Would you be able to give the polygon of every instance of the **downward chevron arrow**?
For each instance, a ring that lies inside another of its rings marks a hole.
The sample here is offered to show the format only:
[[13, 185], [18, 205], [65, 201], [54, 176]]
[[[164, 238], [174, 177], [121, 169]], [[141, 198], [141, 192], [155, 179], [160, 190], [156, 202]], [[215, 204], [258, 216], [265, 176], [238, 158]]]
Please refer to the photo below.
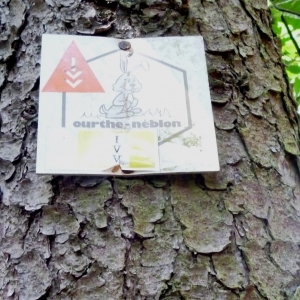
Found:
[[73, 79], [75, 79], [81, 75], [82, 71], [79, 71], [74, 74], [73, 74], [69, 71], [67, 71], [66, 74]]
[[69, 84], [72, 88], [76, 88], [82, 81], [81, 79], [76, 81], [77, 82], [72, 83], [74, 82], [72, 82], [68, 79], [67, 78], [66, 83]]

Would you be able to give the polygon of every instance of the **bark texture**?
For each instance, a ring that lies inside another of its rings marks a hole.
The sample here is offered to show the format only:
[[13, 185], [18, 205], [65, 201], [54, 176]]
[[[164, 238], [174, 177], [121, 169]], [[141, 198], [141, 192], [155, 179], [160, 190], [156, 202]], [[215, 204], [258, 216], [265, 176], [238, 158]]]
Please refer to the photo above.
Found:
[[[300, 250], [299, 126], [296, 106], [286, 81], [280, 57], [280, 47], [270, 29], [270, 18], [266, 0], [119, 0], [115, 1], [45, 0], [1, 0], [0, 72], [1, 112], [0, 163], [1, 192], [0, 217], [0, 298], [11, 300], [35, 300], [39, 299], [72, 300], [98, 299], [113, 300], [150, 300], [154, 299], [175, 300], [186, 299], [223, 300], [300, 299]], [[105, 178], [101, 177], [37, 176], [35, 170], [37, 119], [41, 39], [42, 33], [106, 35], [121, 38], [173, 35], [203, 35], [205, 42], [221, 169], [218, 173], [177, 176], [146, 177], [127, 179]]]

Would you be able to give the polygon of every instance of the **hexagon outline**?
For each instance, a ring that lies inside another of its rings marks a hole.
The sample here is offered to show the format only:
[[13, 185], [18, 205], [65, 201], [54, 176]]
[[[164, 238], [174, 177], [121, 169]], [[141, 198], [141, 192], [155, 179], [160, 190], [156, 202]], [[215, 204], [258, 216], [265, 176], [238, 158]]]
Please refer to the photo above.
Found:
[[[144, 54], [138, 52], [136, 53], [140, 55], [148, 58], [157, 62], [165, 65], [178, 71], [182, 72], [184, 81], [185, 90], [186, 104], [188, 121], [188, 125], [187, 127], [172, 135], [171, 135], [158, 143], [159, 146], [169, 141], [178, 136], [191, 129], [192, 129], [192, 123], [190, 107], [189, 94], [189, 93], [186, 70], [180, 68], [160, 60]], [[88, 63], [97, 60], [101, 58], [112, 54], [120, 51], [119, 48], [118, 50], [114, 50], [87, 60], [85, 61]]]

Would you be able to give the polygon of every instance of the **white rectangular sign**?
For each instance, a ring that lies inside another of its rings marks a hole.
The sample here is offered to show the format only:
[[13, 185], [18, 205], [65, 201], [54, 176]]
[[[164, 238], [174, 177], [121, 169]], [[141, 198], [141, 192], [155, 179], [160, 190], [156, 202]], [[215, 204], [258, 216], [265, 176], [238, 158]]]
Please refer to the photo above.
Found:
[[147, 38], [130, 40], [120, 45], [121, 40], [112, 38], [53, 35], [43, 35], [42, 48], [38, 132], [37, 173], [44, 174], [107, 174], [116, 175], [214, 171], [219, 171], [219, 164], [209, 90], [203, 40], [201, 36]]

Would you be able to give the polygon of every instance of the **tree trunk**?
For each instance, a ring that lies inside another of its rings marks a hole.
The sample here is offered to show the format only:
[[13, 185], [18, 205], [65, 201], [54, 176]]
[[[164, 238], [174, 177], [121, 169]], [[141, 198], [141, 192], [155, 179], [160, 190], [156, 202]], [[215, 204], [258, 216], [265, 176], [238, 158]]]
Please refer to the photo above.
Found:
[[[0, 233], [0, 298], [25, 300], [42, 299], [68, 300], [103, 299], [107, 300], [196, 299], [215, 300], [300, 299], [300, 199], [299, 176], [299, 127], [295, 104], [285, 77], [280, 57], [280, 46], [271, 31], [270, 16], [265, 0], [194, 0], [154, 1], [122, 0], [114, 2], [69, 0], [3, 0], [0, 4], [1, 13], [0, 74], [1, 98], [1, 133], [0, 164], [1, 188]], [[107, 177], [40, 176], [35, 174], [36, 140], [41, 38], [42, 33], [103, 35], [124, 38], [177, 35], [202, 35], [205, 41], [221, 171], [214, 173], [162, 176], [149, 176], [126, 179]]]

